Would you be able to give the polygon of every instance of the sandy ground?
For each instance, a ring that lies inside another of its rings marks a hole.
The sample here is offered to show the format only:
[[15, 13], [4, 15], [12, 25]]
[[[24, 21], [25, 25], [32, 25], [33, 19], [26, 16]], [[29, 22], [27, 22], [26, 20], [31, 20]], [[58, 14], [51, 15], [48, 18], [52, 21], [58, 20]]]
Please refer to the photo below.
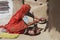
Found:
[[47, 31], [45, 32], [41, 32], [41, 34], [36, 36], [28, 36], [23, 34], [19, 34], [21, 35], [16, 39], [0, 39], [1, 40], [52, 40], [52, 39], [48, 32]]

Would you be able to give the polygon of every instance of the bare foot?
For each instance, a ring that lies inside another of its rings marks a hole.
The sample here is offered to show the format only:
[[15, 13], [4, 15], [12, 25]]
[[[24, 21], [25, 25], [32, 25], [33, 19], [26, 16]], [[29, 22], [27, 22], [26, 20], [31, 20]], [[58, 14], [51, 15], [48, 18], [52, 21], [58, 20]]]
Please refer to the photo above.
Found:
[[34, 35], [35, 34], [33, 30], [29, 30], [28, 32], [30, 35]]

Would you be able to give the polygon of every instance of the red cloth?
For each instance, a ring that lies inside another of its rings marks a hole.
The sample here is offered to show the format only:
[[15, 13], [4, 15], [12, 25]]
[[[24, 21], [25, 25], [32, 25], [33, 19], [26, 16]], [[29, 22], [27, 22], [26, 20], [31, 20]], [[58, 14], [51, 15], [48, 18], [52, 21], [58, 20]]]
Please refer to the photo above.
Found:
[[25, 5], [22, 5], [21, 9], [17, 11], [15, 15], [13, 15], [11, 19], [7, 25], [5, 27], [7, 31], [7, 32], [12, 33], [22, 33], [23, 32], [26, 27], [27, 29], [27, 26], [22, 19], [26, 13], [30, 10], [30, 6], [27, 4], [23, 4]]

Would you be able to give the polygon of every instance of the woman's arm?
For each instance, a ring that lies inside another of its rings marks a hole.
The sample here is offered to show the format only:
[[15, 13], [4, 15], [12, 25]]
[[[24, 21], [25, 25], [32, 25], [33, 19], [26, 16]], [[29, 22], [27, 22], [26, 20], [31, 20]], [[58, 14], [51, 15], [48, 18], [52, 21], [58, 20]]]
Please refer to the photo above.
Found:
[[29, 26], [35, 23], [39, 22], [39, 20], [34, 20], [33, 22], [29, 22], [27, 25]]
[[[33, 22], [30, 22], [27, 24], [28, 26], [33, 24], [39, 21], [39, 20], [36, 16], [35, 18], [33, 11], [31, 14], [30, 12], [27, 14], [25, 14], [33, 18], [34, 21]], [[34, 20], [34, 19], [35, 19], [36, 20]]]

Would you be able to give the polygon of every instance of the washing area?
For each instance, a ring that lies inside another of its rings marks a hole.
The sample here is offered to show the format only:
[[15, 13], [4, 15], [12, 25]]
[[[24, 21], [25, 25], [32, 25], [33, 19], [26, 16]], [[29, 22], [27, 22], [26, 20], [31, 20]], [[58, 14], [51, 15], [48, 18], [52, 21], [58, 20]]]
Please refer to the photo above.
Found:
[[[47, 15], [47, 4], [48, 2], [46, 2], [47, 0], [25, 0], [25, 2], [24, 2], [25, 4], [29, 4], [31, 6], [31, 11], [30, 12], [33, 12], [35, 16], [39, 18], [44, 18], [48, 20], [48, 15]], [[44, 30], [41, 33], [40, 35], [37, 35], [37, 36], [28, 36], [28, 35], [20, 34], [19, 37], [15, 39], [0, 39], [0, 40], [55, 40], [51, 37], [51, 35], [49, 34], [48, 30], [45, 33]], [[9, 14], [9, 16], [8, 15], [5, 17], [2, 18], [4, 21], [1, 21], [1, 24], [3, 24], [4, 23], [4, 24], [7, 24], [12, 15], [14, 15], [18, 10], [21, 6], [22, 5], [22, 0], [17, 0], [15, 1], [15, 0], [12, 0], [11, 1], [9, 0], [9, 2], [11, 2], [13, 6], [12, 6], [12, 9], [11, 9], [13, 12], [11, 12], [11, 14]], [[40, 27], [40, 28], [45, 28], [46, 27], [46, 24], [38, 24], [38, 27]], [[30, 21], [33, 21], [33, 19], [29, 17]], [[8, 20], [7, 22], [5, 22], [5, 19]], [[5, 23], [4, 22], [5, 22]]]

